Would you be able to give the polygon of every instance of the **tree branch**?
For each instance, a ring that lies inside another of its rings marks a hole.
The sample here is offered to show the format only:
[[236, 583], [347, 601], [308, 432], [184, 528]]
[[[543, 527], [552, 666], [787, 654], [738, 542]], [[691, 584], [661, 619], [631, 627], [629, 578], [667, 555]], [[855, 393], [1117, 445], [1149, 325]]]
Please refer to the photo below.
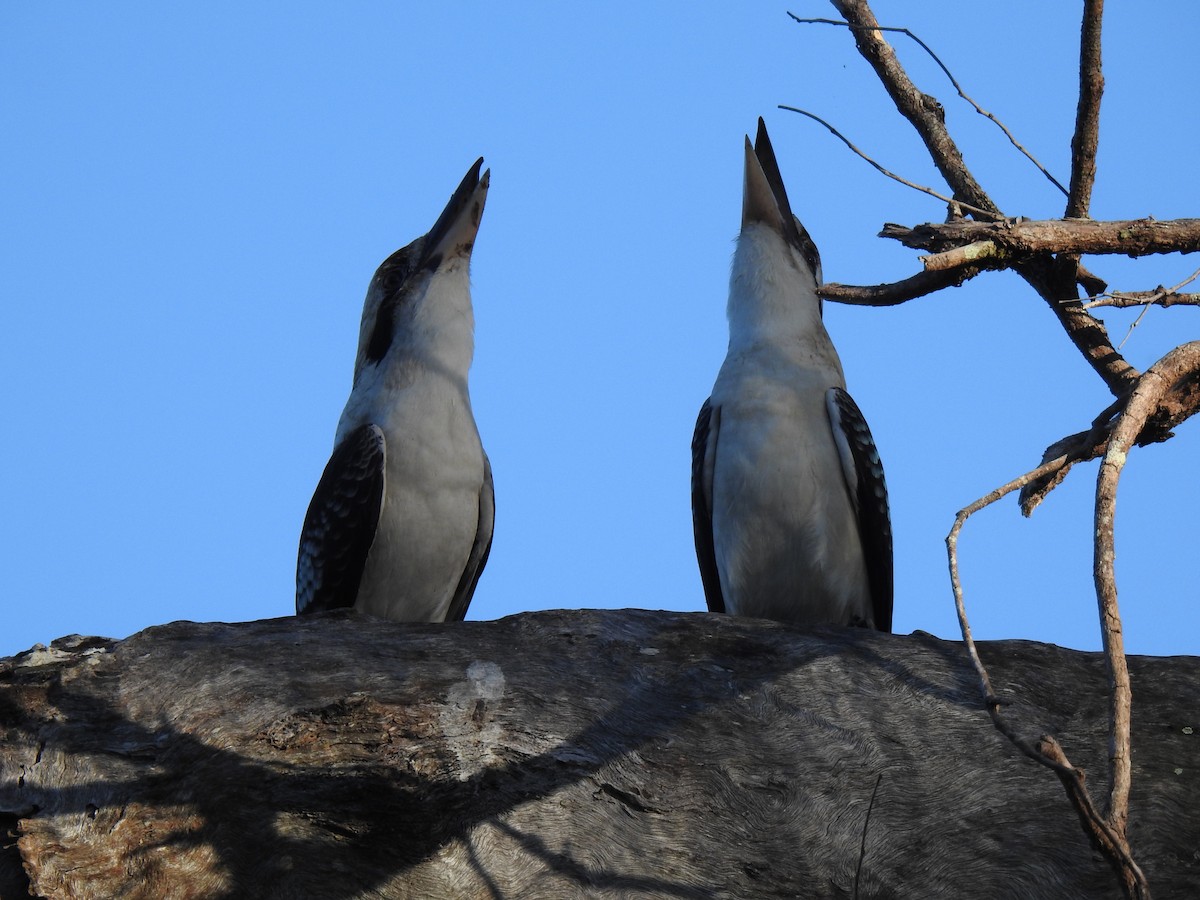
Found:
[[[929, 45], [908, 28], [889, 26], [878, 26], [879, 32], [891, 32], [904, 34], [921, 47], [942, 71], [953, 86], [959, 97], [972, 106], [978, 114], [993, 122], [1004, 134], [1013, 146], [1023, 155], [1056, 187], [1066, 196], [1069, 191], [1019, 142], [1011, 131], [997, 116], [985, 109], [976, 101], [966, 93], [951, 71]], [[822, 18], [801, 18], [788, 11], [789, 17], [799, 24], [826, 24], [851, 28], [859, 27], [844, 21]]]
[[[987, 670], [980, 657], [968, 623], [959, 572], [957, 552], [958, 538], [967, 518], [1015, 490], [1053, 473], [1066, 464], [1065, 456], [1050, 461], [996, 489], [958, 512], [946, 541], [952, 586], [960, 628], [969, 656], [979, 679], [985, 706], [994, 725], [1010, 742], [1029, 758], [1050, 769], [1058, 776], [1087, 834], [1097, 848], [1120, 873], [1133, 871], [1145, 881], [1131, 855], [1123, 831], [1117, 833], [1108, 819], [1100, 814], [1085, 787], [1083, 772], [1072, 765], [1056, 739], [1050, 735], [1042, 735], [1035, 746], [1018, 733], [1000, 713], [1001, 702], [993, 689]], [[1149, 900], [1148, 890], [1140, 897]]]
[[827, 283], [818, 287], [817, 292], [824, 299], [849, 305], [884, 307], [898, 305], [904, 302], [933, 293], [944, 288], [956, 287], [985, 270], [982, 266], [965, 266], [954, 270], [937, 272], [923, 271], [901, 281], [867, 286], [858, 286], [835, 283]]
[[848, 147], [853, 152], [882, 174], [906, 186], [930, 195], [949, 204], [986, 216], [990, 216], [989, 211], [975, 207], [945, 195], [929, 187], [915, 183], [887, 169], [855, 145], [836, 128], [826, 120], [806, 110], [791, 106], [780, 104], [778, 108], [805, 116], [821, 124]]
[[929, 223], [908, 227], [890, 223], [885, 225], [879, 235], [896, 240], [909, 247], [938, 253], [985, 241], [994, 242], [1000, 252], [1015, 258], [1061, 253], [1070, 254], [1119, 254], [1134, 257], [1156, 254], [1200, 252], [1200, 218], [1160, 221], [1147, 218], [1136, 220], [1099, 221], [1087, 219], [1061, 220], [1024, 220], [989, 223], [962, 221], [942, 223]]
[[[1114, 527], [1117, 486], [1128, 452], [1142, 431], [1148, 418], [1158, 409], [1163, 398], [1182, 380], [1200, 375], [1200, 340], [1177, 347], [1152, 366], [1140, 379], [1123, 411], [1116, 420], [1097, 479], [1095, 517], [1094, 576], [1102, 628], [1103, 643], [1110, 682], [1110, 758], [1111, 784], [1106, 813], [1107, 824], [1125, 843], [1131, 776], [1130, 732], [1132, 697], [1115, 581]], [[1118, 868], [1129, 895], [1135, 897], [1148, 896], [1144, 874], [1129, 860]]]
[[1088, 216], [1092, 190], [1096, 173], [1095, 163], [1099, 136], [1099, 113], [1104, 84], [1101, 63], [1101, 40], [1103, 0], [1085, 0], [1081, 30], [1080, 57], [1080, 87], [1075, 130], [1072, 140], [1072, 165], [1069, 194], [1064, 216], [1068, 218], [1083, 218]]
[[1083, 305], [1088, 308], [1105, 306], [1119, 307], [1159, 305], [1165, 308], [1174, 305], [1200, 305], [1200, 294], [1179, 294], [1179, 290], [1200, 277], [1200, 268], [1184, 279], [1168, 289], [1160, 285], [1153, 291], [1133, 292], [1114, 292], [1094, 299]]
[[1165, 308], [1178, 305], [1183, 306], [1200, 306], [1200, 293], [1178, 293], [1161, 287], [1153, 291], [1119, 292], [1100, 296], [1083, 304], [1085, 309], [1108, 307], [1113, 308], [1124, 308], [1153, 305]]
[[[900, 112], [918, 132], [937, 168], [954, 192], [955, 198], [974, 207], [992, 211], [991, 219], [1003, 219], [1001, 212], [967, 168], [955, 143], [945, 127], [943, 109], [936, 99], [919, 91], [909, 78], [880, 32], [878, 23], [865, 0], [830, 0], [849, 24], [859, 52], [872, 67]], [[1083, 309], [1078, 302], [1074, 284], [1083, 276], [1076, 260], [1066, 255], [1058, 265], [1050, 256], [1018, 263], [1014, 268], [1049, 305], [1070, 339], [1115, 396], [1123, 396], [1140, 373], [1113, 347], [1102, 324]]]
[[900, 112], [914, 126], [930, 154], [935, 166], [954, 192], [956, 199], [988, 212], [994, 218], [1002, 218], [1000, 211], [967, 168], [960, 151], [945, 126], [943, 108], [936, 99], [919, 91], [908, 77], [890, 45], [883, 39], [878, 22], [865, 0], [830, 0], [850, 26], [859, 52], [872, 67]]

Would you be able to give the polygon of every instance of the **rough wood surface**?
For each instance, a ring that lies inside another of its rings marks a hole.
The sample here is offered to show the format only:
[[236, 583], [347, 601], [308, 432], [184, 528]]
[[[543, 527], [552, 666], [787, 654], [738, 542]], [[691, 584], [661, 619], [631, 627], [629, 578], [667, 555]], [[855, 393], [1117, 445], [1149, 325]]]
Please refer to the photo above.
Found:
[[[1200, 219], [1099, 221], [1079, 219], [1042, 221], [968, 222], [928, 223], [910, 227], [888, 223], [884, 227], [879, 236], [895, 239], [909, 247], [942, 253], [982, 242], [992, 242], [1000, 253], [1013, 257], [1023, 257], [1049, 253], [1082, 254], [1123, 254], [1133, 257], [1161, 253], [1188, 253], [1200, 251]], [[977, 258], [962, 259], [962, 265], [975, 264]]]
[[[1120, 897], [1115, 876], [1090, 848], [1057, 781], [1012, 748], [990, 725], [962, 646], [925, 635], [893, 636], [858, 630], [812, 630], [720, 616], [626, 610], [547, 612], [445, 626], [391, 624], [341, 613], [231, 625], [178, 623], [148, 630], [125, 641], [73, 637], [0, 663], [0, 822], [20, 840], [2, 844], [0, 896], [89, 897], [852, 897], [868, 801], [882, 775], [866, 834], [858, 897]], [[1189, 896], [1200, 879], [1200, 657], [1130, 658], [1134, 697], [1130, 839], [1158, 897]], [[1008, 640], [980, 645], [1010, 719], [1029, 733], [1055, 733], [1078, 765], [1104, 772], [1106, 719], [1105, 668], [1099, 655]]]

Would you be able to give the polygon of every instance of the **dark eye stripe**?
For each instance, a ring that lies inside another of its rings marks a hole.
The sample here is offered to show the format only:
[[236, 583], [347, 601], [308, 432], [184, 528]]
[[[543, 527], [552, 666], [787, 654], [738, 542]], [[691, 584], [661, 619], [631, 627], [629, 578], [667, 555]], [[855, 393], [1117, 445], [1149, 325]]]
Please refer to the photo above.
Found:
[[383, 360], [392, 343], [393, 333], [394, 308], [395, 303], [392, 297], [388, 297], [381, 303], [366, 350], [367, 361], [377, 363]]
[[402, 300], [400, 293], [405, 283], [411, 277], [414, 262], [418, 255], [413, 249], [419, 242], [415, 242], [391, 254], [379, 268], [376, 275], [382, 298], [366, 349], [366, 362], [377, 363], [383, 360], [392, 344], [395, 318], [397, 304]]
[[804, 227], [797, 218], [796, 223], [800, 238], [800, 249], [803, 256], [810, 269], [815, 276], [820, 265], [820, 259], [819, 252], [814, 242]]

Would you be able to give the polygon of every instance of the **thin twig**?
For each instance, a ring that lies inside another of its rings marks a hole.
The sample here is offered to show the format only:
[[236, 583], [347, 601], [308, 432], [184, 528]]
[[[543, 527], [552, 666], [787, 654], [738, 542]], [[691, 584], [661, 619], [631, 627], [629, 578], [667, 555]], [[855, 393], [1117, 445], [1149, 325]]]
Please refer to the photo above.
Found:
[[[1178, 297], [1190, 296], [1198, 303], [1200, 303], [1200, 295], [1179, 295], [1177, 291], [1200, 276], [1200, 269], [1196, 269], [1188, 278], [1171, 288], [1164, 288], [1160, 285], [1157, 291], [1139, 304], [1127, 304], [1131, 305], [1143, 305], [1142, 310], [1129, 328], [1125, 336], [1117, 346], [1118, 351], [1126, 343], [1147, 313], [1152, 305], [1158, 305], [1160, 301], [1169, 296]], [[1098, 304], [1089, 303], [1084, 305], [1085, 309]], [[1172, 304], [1163, 302], [1164, 307]]]
[[[981, 107], [973, 98], [966, 94], [961, 85], [948, 68], [928, 44], [908, 28], [887, 26], [878, 26], [879, 31], [895, 32], [905, 34], [922, 48], [943, 72], [960, 97], [972, 106], [976, 112], [993, 122], [1003, 132], [1015, 149], [1021, 153], [1056, 187], [1065, 195], [1069, 196], [1068, 191], [1015, 137], [1005, 124], [991, 112]], [[786, 13], [796, 22], [802, 24], [825, 24], [850, 28], [860, 27], [845, 21], [822, 18], [801, 18], [792, 13]]]
[[985, 706], [994, 725], [1008, 740], [1029, 758], [1054, 771], [1058, 776], [1090, 839], [1119, 868], [1136, 868], [1122, 835], [1115, 834], [1107, 819], [1100, 814], [1085, 787], [1083, 773], [1072, 765], [1053, 736], [1043, 735], [1035, 746], [1017, 733], [1000, 714], [1001, 702], [993, 689], [988, 673], [979, 655], [967, 618], [958, 564], [957, 547], [959, 535], [968, 517], [1021, 487], [1052, 474], [1066, 464], [1069, 457], [1065, 454], [1049, 461], [998, 488], [959, 511], [946, 540], [952, 587], [961, 631], [966, 649], [979, 679]]
[[866, 851], [866, 838], [871, 814], [878, 790], [883, 777], [882, 771], [877, 777], [865, 816], [860, 843], [860, 852], [855, 872], [853, 892], [852, 897], [856, 900], [859, 896], [859, 884], [862, 866]]
[[1112, 308], [1126, 308], [1138, 306], [1154, 305], [1165, 309], [1174, 306], [1200, 306], [1200, 293], [1172, 293], [1160, 288], [1153, 291], [1104, 293], [1095, 295], [1095, 299], [1090, 300], [1084, 304], [1086, 309], [1107, 307]]
[[1108, 292], [1089, 299], [1084, 305], [1085, 310], [1096, 307], [1124, 307], [1146, 305], [1159, 305], [1165, 307], [1177, 304], [1190, 305], [1200, 305], [1200, 294], [1179, 294], [1178, 291], [1200, 277], [1199, 268], [1181, 282], [1169, 288], [1160, 285], [1154, 291], [1136, 292]]
[[989, 210], [976, 207], [938, 192], [932, 188], [915, 183], [887, 169], [855, 145], [831, 124], [824, 119], [808, 111], [787, 105], [780, 104], [778, 108], [800, 114], [816, 121], [825, 127], [852, 151], [882, 174], [908, 187], [930, 195], [942, 201], [990, 218], [993, 214]]
[[916, 87], [900, 64], [893, 50], [879, 32], [879, 24], [865, 0], [830, 0], [849, 25], [859, 52], [873, 69], [899, 111], [916, 129], [939, 172], [953, 191], [956, 199], [989, 212], [988, 218], [1003, 218], [999, 209], [969, 171], [955, 142], [947, 130], [941, 105]]
[[1144, 306], [1127, 331], [1125, 335], [1116, 346], [1120, 351], [1132, 335], [1137, 326], [1141, 323], [1142, 319], [1146, 316], [1152, 306], [1148, 304]]

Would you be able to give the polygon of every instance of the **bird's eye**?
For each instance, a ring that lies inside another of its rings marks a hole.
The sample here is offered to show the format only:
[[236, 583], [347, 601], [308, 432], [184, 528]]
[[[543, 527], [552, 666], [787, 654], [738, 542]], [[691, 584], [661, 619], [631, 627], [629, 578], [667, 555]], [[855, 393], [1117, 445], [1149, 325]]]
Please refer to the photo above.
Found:
[[819, 278], [820, 268], [820, 259], [819, 252], [814, 242], [798, 218], [793, 216], [801, 240], [800, 247], [804, 259], [813, 275]]

